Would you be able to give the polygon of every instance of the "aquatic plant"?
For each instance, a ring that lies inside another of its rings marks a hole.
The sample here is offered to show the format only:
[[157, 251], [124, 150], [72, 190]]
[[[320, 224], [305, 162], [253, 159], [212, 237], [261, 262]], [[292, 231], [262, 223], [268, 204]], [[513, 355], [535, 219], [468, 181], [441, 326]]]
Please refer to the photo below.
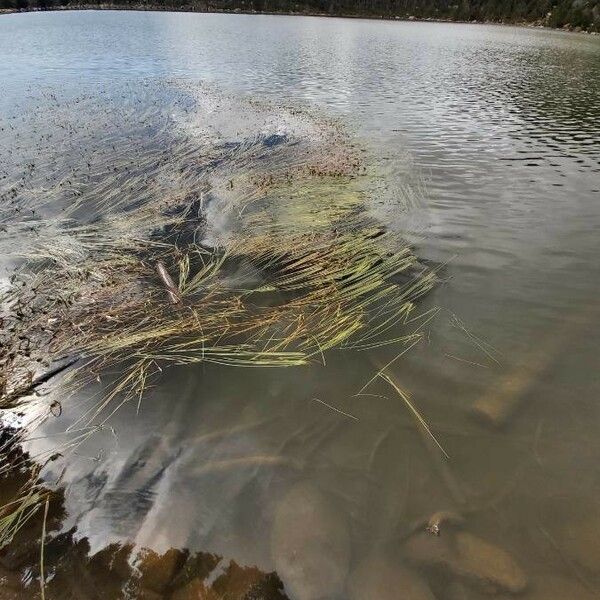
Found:
[[[420, 266], [409, 246], [372, 217], [368, 210], [370, 183], [377, 174], [365, 169], [362, 154], [339, 126], [300, 112], [278, 110], [275, 122], [263, 104], [241, 103], [244, 121], [228, 122], [240, 113], [240, 102], [219, 95], [219, 108], [190, 130], [181, 131], [181, 122], [165, 122], [162, 113], [141, 113], [136, 105], [99, 134], [65, 122], [61, 110], [64, 154], [26, 172], [20, 185], [9, 177], [1, 193], [14, 199], [0, 207], [0, 220], [5, 230], [0, 247], [20, 263], [3, 301], [5, 329], [1, 361], [4, 384], [2, 404], [10, 407], [32, 392], [40, 375], [34, 367], [36, 360], [48, 365], [57, 360], [79, 361], [66, 378], [71, 392], [108, 373], [117, 373], [107, 394], [85, 415], [91, 421], [107, 419], [123, 402], [141, 399], [150, 379], [168, 366], [205, 362], [248, 367], [298, 366], [326, 360], [326, 352], [335, 348], [366, 349], [389, 343], [410, 344], [421, 335], [416, 328], [398, 332], [397, 324], [412, 321], [416, 300], [433, 286], [436, 275]], [[215, 91], [186, 89], [175, 105], [190, 121], [189, 94], [201, 107]], [[69, 175], [67, 164], [79, 153], [84, 154], [85, 168]], [[221, 124], [221, 133], [215, 135], [214, 122]], [[63, 161], [58, 177], [55, 161]], [[127, 123], [127, 136], [118, 130]], [[27, 243], [14, 243], [25, 236]]]

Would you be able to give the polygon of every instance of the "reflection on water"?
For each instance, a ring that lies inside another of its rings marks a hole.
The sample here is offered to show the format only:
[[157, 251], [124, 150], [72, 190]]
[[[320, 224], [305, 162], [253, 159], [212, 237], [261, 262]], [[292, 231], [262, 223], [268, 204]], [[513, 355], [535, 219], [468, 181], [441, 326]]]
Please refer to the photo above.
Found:
[[[398, 589], [418, 599], [458, 600], [517, 594], [532, 600], [597, 597], [600, 593], [598, 393], [598, 298], [597, 231], [600, 224], [600, 43], [592, 37], [495, 27], [235, 16], [91, 13], [13, 15], [0, 19], [0, 71], [6, 92], [0, 102], [3, 128], [10, 127], [20, 107], [37, 103], [28, 86], [58, 84], [73, 95], [141, 76], [212, 80], [233, 91], [309, 103], [345, 120], [376, 158], [386, 183], [371, 209], [388, 227], [411, 237], [421, 257], [444, 264], [441, 286], [421, 302], [420, 311], [439, 305], [443, 312], [427, 326], [427, 338], [386, 370], [425, 418], [450, 459], [444, 458], [402, 398], [381, 378], [360, 389], [398, 353], [392, 349], [327, 354], [326, 364], [290, 369], [248, 370], [199, 365], [168, 370], [144, 398], [141, 408], [129, 403], [72, 455], [63, 478], [65, 499], [60, 531], [73, 531], [72, 573], [92, 572], [86, 557], [115, 566], [135, 558], [97, 558], [109, 544], [132, 544], [164, 555], [172, 548], [187, 548], [191, 554], [171, 553], [174, 570], [158, 597], [173, 597], [186, 561], [196, 560], [191, 597], [201, 597], [212, 584], [219, 597], [280, 598], [282, 593], [273, 579], [258, 591], [216, 585], [224, 572], [241, 581], [265, 582], [257, 574], [277, 572], [290, 599], [398, 597]], [[426, 199], [409, 214], [398, 214], [394, 192], [426, 180]], [[48, 422], [44, 432], [49, 436], [76, 422], [87, 404], [65, 400], [61, 417]], [[47, 467], [48, 483], [62, 475], [58, 462]], [[22, 575], [37, 562], [31, 557], [14, 568]], [[114, 576], [119, 590], [129, 574]], [[45, 448], [51, 437], [37, 442], [37, 451]], [[217, 575], [214, 557], [224, 557]]]
[[[286, 600], [282, 583], [275, 573], [265, 573], [254, 567], [244, 566], [213, 553], [174, 548], [158, 553], [149, 548], [136, 549], [131, 542], [108, 544], [96, 552], [92, 551], [87, 539], [75, 536], [75, 529], [60, 531], [65, 517], [64, 495], [62, 490], [50, 497], [44, 516], [39, 512], [19, 529], [12, 544], [2, 551], [0, 570], [3, 598], [42, 598], [40, 588], [32, 583], [43, 569], [45, 584], [44, 598], [100, 598], [108, 600], [123, 598], [157, 598], [166, 597], [178, 599], [209, 598], [270, 598], [274, 600]], [[2, 480], [4, 502], [23, 482], [24, 475], [19, 476], [16, 470]], [[48, 532], [43, 549], [43, 564], [39, 561], [42, 550], [40, 540], [42, 527]], [[10, 450], [12, 461], [27, 458], [17, 449]]]

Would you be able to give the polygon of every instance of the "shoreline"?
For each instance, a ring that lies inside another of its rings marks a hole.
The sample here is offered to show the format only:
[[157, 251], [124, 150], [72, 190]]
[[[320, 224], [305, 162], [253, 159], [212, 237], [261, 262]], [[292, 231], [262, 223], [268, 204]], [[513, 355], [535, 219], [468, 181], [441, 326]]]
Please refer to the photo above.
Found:
[[552, 27], [536, 21], [509, 22], [489, 20], [485, 21], [436, 18], [424, 18], [413, 16], [400, 16], [346, 14], [342, 13], [334, 14], [320, 12], [268, 11], [262, 11], [237, 9], [207, 9], [186, 7], [180, 8], [171, 6], [151, 5], [108, 4], [104, 3], [96, 4], [89, 3], [80, 5], [58, 6], [47, 8], [0, 9], [0, 15], [36, 12], [48, 12], [102, 10], [149, 12], [194, 13], [207, 14], [230, 14], [311, 17], [354, 19], [361, 19], [379, 21], [458, 24], [479, 25], [491, 25], [555, 31], [570, 33], [582, 33], [594, 36], [600, 33], [577, 27], [564, 26], [560, 27]]

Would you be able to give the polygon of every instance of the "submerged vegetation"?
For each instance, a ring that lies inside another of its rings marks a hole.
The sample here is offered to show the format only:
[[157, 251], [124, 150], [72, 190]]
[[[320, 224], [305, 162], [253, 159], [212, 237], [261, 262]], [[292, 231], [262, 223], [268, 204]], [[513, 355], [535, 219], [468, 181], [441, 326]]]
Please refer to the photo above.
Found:
[[[36, 234], [17, 254], [25, 259], [5, 299], [5, 321], [15, 346], [5, 342], [5, 400], [19, 395], [21, 366], [39, 353], [57, 359], [78, 357], [85, 365], [75, 372], [97, 375], [106, 367], [133, 360], [119, 386], [141, 395], [148, 374], [166, 364], [205, 361], [248, 366], [300, 365], [323, 358], [323, 352], [334, 347], [368, 347], [382, 342], [382, 335], [400, 319], [409, 319], [415, 299], [433, 284], [432, 273], [398, 279], [415, 265], [415, 256], [366, 214], [364, 203], [368, 176], [359, 177], [360, 160], [339, 131], [322, 129], [315, 148], [302, 148], [313, 141], [286, 139], [288, 134], [219, 144], [190, 156], [188, 146], [169, 146], [169, 164], [150, 153], [136, 159], [135, 169], [117, 163], [115, 153], [107, 153], [106, 175], [127, 169], [129, 185], [138, 188], [140, 195], [124, 194], [101, 177], [78, 190], [74, 201], [54, 216], [38, 217], [53, 201], [47, 197], [42, 204], [18, 208], [19, 219], [10, 203], [3, 219], [7, 255], [26, 229]], [[174, 167], [181, 182], [165, 194], [163, 179], [172, 176]], [[29, 391], [31, 373], [23, 387]]]
[[[53, 108], [23, 128], [16, 117], [3, 125], [8, 134], [2, 142], [7, 161], [1, 192], [2, 251], [13, 272], [2, 303], [3, 335], [1, 361], [2, 407], [18, 411], [30, 403], [39, 384], [68, 369], [64, 391], [71, 393], [105, 377], [113, 383], [87, 412], [87, 425], [103, 423], [126, 401], [141, 402], [146, 386], [168, 366], [204, 362], [247, 367], [284, 367], [326, 362], [326, 352], [334, 348], [367, 349], [390, 343], [408, 345], [420, 339], [420, 319], [414, 316], [415, 301], [433, 286], [436, 274], [420, 266], [408, 245], [381, 225], [369, 212], [367, 201], [375, 174], [366, 167], [363, 154], [338, 125], [293, 109], [277, 109], [256, 102], [234, 100], [213, 90], [174, 84], [160, 93], [170, 113], [152, 108], [157, 91], [148, 86], [148, 95], [107, 116], [104, 103], [85, 96], [68, 100], [80, 108], [68, 114], [52, 93], [44, 98]], [[43, 499], [34, 476], [3, 526], [1, 542], [9, 541], [16, 527]], [[61, 411], [60, 401], [42, 399], [35, 420]], [[32, 163], [24, 149], [33, 145], [40, 160]], [[408, 325], [399, 338], [396, 325], [401, 322]]]

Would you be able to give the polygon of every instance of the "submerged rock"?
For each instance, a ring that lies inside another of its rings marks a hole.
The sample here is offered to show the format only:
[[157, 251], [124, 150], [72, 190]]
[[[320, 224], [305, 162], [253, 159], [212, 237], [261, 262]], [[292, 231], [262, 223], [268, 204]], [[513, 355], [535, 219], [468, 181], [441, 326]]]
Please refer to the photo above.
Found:
[[218, 595], [212, 590], [206, 587], [203, 581], [199, 578], [194, 578], [184, 586], [176, 590], [171, 597], [172, 600], [218, 600]]
[[296, 484], [283, 498], [276, 509], [271, 539], [271, 551], [276, 569], [284, 584], [286, 592], [293, 600], [313, 600], [335, 598], [343, 591], [348, 573], [350, 556], [350, 538], [346, 520], [324, 494], [308, 483]]
[[531, 593], [527, 595], [527, 600], [597, 600], [599, 593], [598, 591], [594, 592], [585, 588], [582, 584], [575, 580], [544, 574], [540, 579], [535, 581], [531, 587]]
[[586, 518], [574, 523], [570, 523], [564, 527], [561, 537], [561, 546], [568, 557], [582, 567], [591, 573], [596, 574], [600, 574], [600, 514], [592, 514]]
[[435, 536], [428, 532], [423, 532], [413, 535], [405, 544], [406, 557], [417, 564], [441, 568], [486, 592], [500, 592], [519, 593], [527, 587], [527, 578], [524, 572], [508, 552], [468, 532], [459, 531], [451, 536]]
[[415, 573], [400, 564], [394, 564], [388, 557], [376, 555], [364, 560], [355, 568], [348, 579], [347, 592], [347, 597], [351, 600], [435, 600], [431, 591], [425, 582]]
[[0, 566], [0, 600], [20, 600], [23, 596], [23, 588], [19, 574], [11, 571]]
[[[444, 600], [481, 600], [481, 596], [479, 592], [468, 587], [463, 581], [456, 579], [448, 582], [444, 590], [445, 593]], [[501, 596], [497, 596], [498, 600], [507, 596], [503, 595]]]
[[169, 584], [183, 565], [187, 557], [185, 552], [172, 548], [161, 555], [147, 549], [143, 549], [136, 565], [140, 575], [140, 587], [145, 590], [161, 593], [165, 591]]

